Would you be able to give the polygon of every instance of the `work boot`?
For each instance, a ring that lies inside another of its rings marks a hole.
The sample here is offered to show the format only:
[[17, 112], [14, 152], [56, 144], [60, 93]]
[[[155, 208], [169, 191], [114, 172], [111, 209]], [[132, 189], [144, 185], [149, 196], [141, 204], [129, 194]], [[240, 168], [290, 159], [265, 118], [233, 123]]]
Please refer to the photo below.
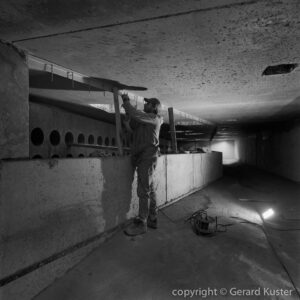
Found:
[[148, 227], [153, 229], [157, 229], [158, 225], [157, 217], [151, 217], [149, 216], [147, 220], [147, 225]]
[[129, 236], [134, 236], [146, 233], [147, 231], [147, 226], [146, 221], [138, 217], [133, 220], [133, 221], [124, 231], [125, 234]]

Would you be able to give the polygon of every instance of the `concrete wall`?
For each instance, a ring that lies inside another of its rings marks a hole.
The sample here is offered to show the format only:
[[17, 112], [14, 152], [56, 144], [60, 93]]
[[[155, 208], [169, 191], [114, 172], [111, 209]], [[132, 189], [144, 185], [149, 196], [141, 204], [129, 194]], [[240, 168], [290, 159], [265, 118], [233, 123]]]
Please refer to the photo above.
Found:
[[[107, 156], [118, 155], [117, 149], [113, 150], [107, 149], [96, 150], [98, 148], [76, 147], [67, 147], [66, 136], [68, 134], [72, 136], [74, 143], [78, 143], [79, 134], [84, 137], [84, 142], [79, 142], [81, 144], [88, 144], [92, 146], [102, 145], [105, 146], [116, 146], [116, 136], [115, 125], [93, 119], [83, 116], [49, 105], [30, 102], [30, 120], [29, 124], [30, 136], [30, 158], [50, 158], [55, 157], [59, 158], [66, 157], [89, 157], [97, 150], [100, 155]], [[34, 133], [36, 129], [43, 133], [43, 142], [36, 144], [34, 140], [35, 136]], [[55, 130], [59, 134], [60, 140], [58, 144], [52, 144], [50, 137]], [[124, 134], [124, 139], [123, 144], [129, 146], [129, 142]], [[89, 137], [93, 137], [93, 141], [89, 141]]]
[[245, 164], [256, 166], [257, 157], [256, 148], [256, 136], [254, 135], [255, 136], [237, 138], [235, 141], [236, 149], [236, 155], [239, 162]]
[[270, 129], [257, 132], [256, 136], [245, 138], [241, 138], [236, 141], [238, 150], [239, 162], [249, 164], [297, 182], [300, 182], [300, 122], [298, 121], [293, 123], [277, 125]]
[[237, 162], [238, 160], [238, 155], [236, 150], [237, 148], [237, 140], [233, 139], [229, 140], [216, 140], [212, 142], [211, 146], [211, 150], [219, 152], [222, 152], [223, 162], [224, 165], [228, 164], [232, 164]]
[[[0, 260], [1, 258], [0, 280], [46, 259], [64, 251], [75, 245], [109, 230], [136, 214], [138, 210], [138, 200], [136, 194], [136, 178], [134, 179], [129, 157], [101, 158], [61, 159], [1, 162], [0, 170], [0, 185], [1, 195], [0, 208], [1, 216], [0, 221], [1, 239]], [[220, 153], [205, 153], [201, 154], [187, 154], [163, 156], [159, 158], [158, 165], [155, 175], [159, 205], [164, 205], [178, 199], [182, 196], [198, 189], [222, 176], [222, 159]], [[61, 276], [64, 272], [75, 264], [100, 243], [97, 239], [84, 246], [43, 266], [39, 266], [27, 274], [0, 287], [0, 298], [7, 299], [29, 299], [48, 285], [57, 277]]]
[[29, 87], [28, 70], [24, 55], [19, 53], [16, 49], [11, 46], [4, 44], [0, 42], [0, 122], [0, 159], [9, 158], [26, 158], [29, 154], [28, 135], [29, 113], [28, 103]]
[[300, 183], [300, 123], [299, 121], [293, 125], [288, 127], [284, 126], [282, 128], [270, 131], [268, 133], [260, 135], [257, 142], [258, 167], [260, 167], [266, 170], [276, 174], [287, 178]]

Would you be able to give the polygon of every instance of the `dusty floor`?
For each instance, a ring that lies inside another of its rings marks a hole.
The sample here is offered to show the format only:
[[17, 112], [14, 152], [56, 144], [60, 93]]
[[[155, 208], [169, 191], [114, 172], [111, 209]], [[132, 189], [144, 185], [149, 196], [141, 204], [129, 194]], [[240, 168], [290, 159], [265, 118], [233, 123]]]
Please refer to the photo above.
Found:
[[[127, 237], [121, 232], [98, 248], [78, 265], [35, 298], [36, 300], [49, 299], [63, 300], [136, 299], [184, 299], [197, 298], [224, 298], [221, 293], [227, 293], [226, 298], [231, 299], [299, 299], [292, 284], [297, 284], [300, 291], [300, 246], [299, 231], [290, 229], [300, 228], [299, 214], [300, 210], [300, 185], [254, 169], [242, 167], [227, 167], [222, 179], [168, 207], [161, 210], [159, 217], [159, 230], [149, 230], [147, 234], [134, 238]], [[211, 216], [218, 216], [218, 221], [223, 224], [235, 224], [227, 227], [227, 231], [211, 237], [197, 236], [191, 229], [190, 224], [183, 221], [196, 210], [206, 208]], [[245, 219], [262, 225], [258, 212], [262, 212], [270, 206], [275, 210], [276, 215], [262, 226], [241, 222]]]

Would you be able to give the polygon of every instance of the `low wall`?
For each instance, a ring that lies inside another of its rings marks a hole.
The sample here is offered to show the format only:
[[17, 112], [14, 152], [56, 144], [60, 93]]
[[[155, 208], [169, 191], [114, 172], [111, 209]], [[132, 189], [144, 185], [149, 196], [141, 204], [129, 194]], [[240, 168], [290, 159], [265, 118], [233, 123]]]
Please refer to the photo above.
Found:
[[[136, 193], [136, 179], [133, 175], [129, 157], [108, 157], [106, 158], [57, 159], [1, 162], [0, 169], [0, 218], [1, 241], [0, 258], [1, 265], [0, 272], [0, 298], [7, 299], [30, 299], [85, 256], [101, 242], [102, 234], [109, 231], [137, 214], [138, 208], [138, 199]], [[159, 204], [161, 206], [177, 200], [185, 195], [202, 187], [222, 176], [222, 158], [221, 153], [214, 153], [169, 155], [160, 157], [155, 175]]]

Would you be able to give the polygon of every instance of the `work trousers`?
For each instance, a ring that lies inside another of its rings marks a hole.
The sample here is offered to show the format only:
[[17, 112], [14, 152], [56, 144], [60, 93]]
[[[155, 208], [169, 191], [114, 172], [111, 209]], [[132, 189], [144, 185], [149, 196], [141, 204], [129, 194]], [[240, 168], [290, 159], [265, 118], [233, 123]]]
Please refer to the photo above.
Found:
[[157, 188], [153, 180], [153, 174], [157, 164], [157, 157], [139, 158], [133, 157], [133, 165], [137, 172], [137, 180], [138, 178], [137, 187], [137, 192], [139, 199], [139, 217], [144, 220], [145, 220], [149, 217], [153, 219], [157, 217], [157, 203], [156, 190]]

